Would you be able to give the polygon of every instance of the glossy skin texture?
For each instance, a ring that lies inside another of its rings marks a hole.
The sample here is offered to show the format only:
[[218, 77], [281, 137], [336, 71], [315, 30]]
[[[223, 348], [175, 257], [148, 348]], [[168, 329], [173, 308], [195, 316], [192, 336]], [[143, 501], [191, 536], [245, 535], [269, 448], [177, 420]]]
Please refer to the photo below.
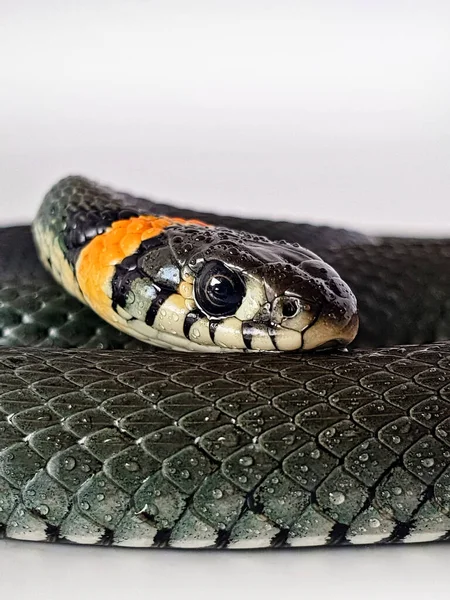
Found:
[[356, 298], [337, 272], [313, 253], [297, 244], [272, 241], [263, 237], [222, 227], [210, 226], [201, 221], [152, 215], [152, 204], [143, 200], [129, 199], [80, 177], [69, 177], [58, 183], [47, 195], [33, 225], [34, 237], [44, 265], [68, 291], [87, 304], [105, 320], [125, 332], [153, 345], [188, 351], [266, 351], [309, 350], [326, 345], [346, 345], [354, 339], [358, 326]]
[[[107, 325], [54, 282], [38, 263], [27, 227], [0, 230], [0, 344], [15, 347], [0, 349], [0, 531], [9, 538], [124, 546], [194, 548], [247, 548], [434, 541], [449, 538], [450, 457], [450, 345], [446, 342], [430, 344], [432, 340], [450, 338], [449, 241], [373, 240], [353, 233], [336, 235], [327, 229], [250, 221], [246, 226], [281, 237], [287, 232], [291, 240], [321, 252], [356, 292], [361, 313], [360, 345], [406, 344], [416, 341], [420, 346], [298, 354], [280, 353], [198, 355], [153, 349]], [[182, 216], [211, 222], [206, 216], [186, 213]]]
[[140, 547], [207, 548], [247, 548], [433, 541], [449, 537], [450, 441], [450, 349], [448, 343], [421, 348], [416, 347], [326, 355], [227, 354], [214, 357], [192, 353], [33, 349], [4, 349], [0, 351], [0, 379], [5, 389], [0, 396], [0, 472], [1, 530], [5, 536], [15, 539]]

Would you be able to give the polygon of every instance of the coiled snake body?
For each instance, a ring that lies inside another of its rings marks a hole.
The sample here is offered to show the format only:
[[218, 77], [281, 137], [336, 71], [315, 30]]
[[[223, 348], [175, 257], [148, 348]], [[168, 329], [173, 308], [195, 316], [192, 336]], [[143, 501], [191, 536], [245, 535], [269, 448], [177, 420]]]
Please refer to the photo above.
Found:
[[[241, 548], [447, 540], [450, 529], [450, 342], [450, 240], [374, 238], [324, 227], [239, 219], [185, 211], [115, 192], [75, 176], [61, 181], [49, 192], [34, 223], [34, 234], [42, 261], [71, 296], [40, 265], [28, 226], [0, 231], [0, 531], [6, 538], [144, 547]], [[356, 295], [361, 329], [349, 350], [316, 348], [347, 345], [356, 336]], [[117, 328], [110, 326], [79, 300], [86, 303]], [[273, 244], [260, 235], [286, 242]]]

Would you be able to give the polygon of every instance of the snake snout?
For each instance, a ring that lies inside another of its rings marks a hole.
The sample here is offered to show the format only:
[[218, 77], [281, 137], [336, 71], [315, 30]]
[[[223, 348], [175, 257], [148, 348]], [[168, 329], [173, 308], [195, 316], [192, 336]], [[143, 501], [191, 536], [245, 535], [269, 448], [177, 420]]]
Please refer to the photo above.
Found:
[[320, 315], [316, 321], [308, 330], [304, 332], [303, 339], [303, 350], [322, 349], [346, 346], [354, 340], [357, 334], [359, 326], [359, 318], [357, 312], [350, 317], [349, 321], [337, 321], [332, 317], [328, 317]]
[[356, 299], [350, 289], [332, 267], [317, 258], [308, 259], [298, 266], [280, 264], [267, 266], [264, 271], [267, 302], [255, 317], [255, 321], [268, 326], [276, 349], [281, 350], [310, 350], [318, 348], [345, 346], [353, 340], [358, 330], [358, 317]]
[[[356, 298], [349, 287], [332, 267], [319, 259], [302, 261], [300, 276], [292, 279], [293, 286], [276, 300], [281, 304], [277, 311], [285, 316], [282, 326], [302, 331], [302, 350], [310, 350], [318, 348], [345, 346], [352, 342], [358, 331], [359, 322]], [[298, 298], [293, 298], [296, 293]], [[297, 305], [298, 311], [294, 310]]]
[[341, 297], [335, 297], [329, 302], [325, 302], [315, 321], [303, 334], [303, 350], [322, 349], [326, 348], [346, 346], [354, 340], [357, 334], [359, 326], [359, 319], [356, 300], [351, 290], [347, 287], [348, 293]]

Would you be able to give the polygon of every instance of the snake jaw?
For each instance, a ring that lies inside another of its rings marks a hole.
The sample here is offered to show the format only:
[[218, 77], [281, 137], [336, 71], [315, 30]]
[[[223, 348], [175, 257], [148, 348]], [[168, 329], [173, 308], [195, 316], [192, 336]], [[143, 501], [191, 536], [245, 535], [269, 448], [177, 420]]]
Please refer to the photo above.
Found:
[[335, 314], [322, 310], [312, 325], [303, 333], [303, 343], [302, 350], [324, 349], [330, 347], [337, 347], [346, 346], [354, 340], [358, 332], [359, 324], [359, 318], [355, 303], [355, 307], [354, 311], [343, 319]]

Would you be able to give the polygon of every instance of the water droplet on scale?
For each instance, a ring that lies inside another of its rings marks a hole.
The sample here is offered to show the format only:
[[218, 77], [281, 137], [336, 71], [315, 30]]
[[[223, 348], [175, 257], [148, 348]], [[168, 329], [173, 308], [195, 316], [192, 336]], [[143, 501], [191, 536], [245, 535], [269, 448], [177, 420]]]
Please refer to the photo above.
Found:
[[330, 500], [332, 504], [336, 505], [340, 505], [341, 504], [345, 501], [346, 497], [345, 496], [342, 492], [337, 491], [335, 492], [330, 492], [329, 495]]
[[64, 468], [69, 471], [73, 470], [74, 469], [76, 465], [76, 461], [74, 457], [69, 456], [65, 458], [65, 459], [63, 462]]
[[139, 465], [135, 461], [125, 462], [125, 467], [128, 471], [133, 472], [137, 472], [135, 471], [139, 470]]
[[222, 490], [221, 490], [217, 488], [212, 491], [212, 494], [215, 499], [219, 499], [222, 498], [223, 494]]
[[292, 445], [295, 441], [295, 436], [291, 434], [286, 434], [282, 439], [282, 441], [288, 445]]
[[239, 459], [239, 463], [243, 466], [247, 467], [252, 465], [254, 461], [254, 459], [250, 456], [243, 456]]

